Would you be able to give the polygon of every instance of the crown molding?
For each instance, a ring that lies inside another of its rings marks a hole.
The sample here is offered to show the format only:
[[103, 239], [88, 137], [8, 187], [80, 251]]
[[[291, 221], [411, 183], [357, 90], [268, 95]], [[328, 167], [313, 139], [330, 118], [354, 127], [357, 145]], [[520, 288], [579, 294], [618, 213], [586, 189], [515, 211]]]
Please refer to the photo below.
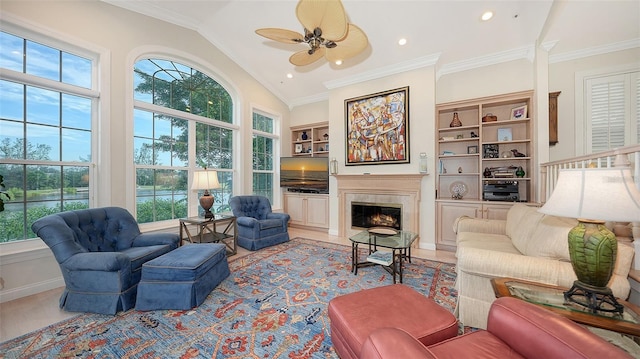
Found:
[[109, 4], [115, 6], [139, 13], [143, 15], [157, 19], [196, 31], [198, 23], [193, 21], [193, 19], [189, 17], [183, 16], [177, 13], [168, 11], [165, 9], [156, 5], [152, 2], [148, 1], [134, 1], [112, 0], [101, 0], [101, 1]]
[[539, 46], [541, 47], [546, 51], [548, 52], [560, 41], [556, 40], [554, 41], [550, 41], [544, 42]]
[[571, 52], [562, 53], [549, 56], [549, 63], [555, 63], [573, 60], [593, 56], [605, 54], [613, 52], [626, 50], [640, 47], [640, 38], [636, 38], [628, 40], [595, 47], [588, 48]]
[[443, 65], [436, 73], [436, 79], [438, 79], [444, 75], [492, 65], [520, 59], [526, 59], [532, 62], [535, 55], [534, 46], [532, 45], [522, 47], [509, 50], [492, 54], [451, 63]]
[[329, 99], [329, 94], [328, 92], [324, 92], [316, 95], [298, 98], [291, 100], [288, 104], [290, 109], [294, 108], [294, 107], [312, 103], [320, 102], [321, 101], [325, 101]]
[[324, 82], [323, 85], [329, 89], [334, 89], [367, 81], [389, 76], [429, 66], [434, 66], [437, 62], [441, 54], [439, 53], [434, 54], [395, 64], [368, 71], [349, 77], [331, 81]]

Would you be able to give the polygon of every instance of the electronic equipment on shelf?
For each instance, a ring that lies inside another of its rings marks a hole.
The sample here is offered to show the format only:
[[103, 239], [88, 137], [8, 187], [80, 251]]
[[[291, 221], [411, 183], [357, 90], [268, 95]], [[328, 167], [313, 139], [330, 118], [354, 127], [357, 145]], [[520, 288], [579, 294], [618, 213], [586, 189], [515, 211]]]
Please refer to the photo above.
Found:
[[491, 182], [485, 181], [483, 188], [483, 199], [490, 201], [519, 201], [519, 189], [517, 181], [503, 181]]

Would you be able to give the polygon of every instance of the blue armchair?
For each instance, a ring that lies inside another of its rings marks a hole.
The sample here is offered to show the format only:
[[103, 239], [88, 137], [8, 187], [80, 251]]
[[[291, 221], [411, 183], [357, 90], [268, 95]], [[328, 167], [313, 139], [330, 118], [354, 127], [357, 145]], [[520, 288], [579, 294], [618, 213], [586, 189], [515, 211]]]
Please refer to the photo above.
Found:
[[273, 213], [269, 199], [262, 196], [248, 195], [250, 196], [235, 196], [231, 198], [229, 203], [235, 217], [237, 217], [238, 239], [238, 245], [252, 251], [266, 247], [289, 241], [288, 227], [289, 215], [285, 213]]
[[138, 281], [140, 281], [142, 264], [178, 247], [179, 235], [169, 233], [149, 233], [141, 234], [137, 222], [126, 209], [115, 207], [106, 207], [57, 213], [41, 218], [32, 224], [32, 229], [51, 249], [61, 269], [66, 287], [60, 299], [60, 307], [68, 311], [77, 312], [92, 312], [104, 314], [112, 314], [135, 307]]

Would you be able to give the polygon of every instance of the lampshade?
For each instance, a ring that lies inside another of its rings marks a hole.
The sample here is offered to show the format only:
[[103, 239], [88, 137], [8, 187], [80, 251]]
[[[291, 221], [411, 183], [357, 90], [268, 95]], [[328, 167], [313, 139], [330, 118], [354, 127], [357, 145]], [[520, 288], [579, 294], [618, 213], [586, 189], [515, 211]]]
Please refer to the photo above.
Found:
[[220, 184], [218, 180], [217, 171], [213, 170], [205, 170], [199, 171], [195, 171], [191, 188], [193, 190], [203, 190], [216, 189], [220, 188]]
[[596, 168], [566, 169], [560, 170], [556, 186], [551, 196], [543, 207], [539, 209], [539, 212], [551, 215], [573, 218], [607, 221], [640, 221], [640, 192], [633, 182], [630, 167], [614, 167], [612, 168]]

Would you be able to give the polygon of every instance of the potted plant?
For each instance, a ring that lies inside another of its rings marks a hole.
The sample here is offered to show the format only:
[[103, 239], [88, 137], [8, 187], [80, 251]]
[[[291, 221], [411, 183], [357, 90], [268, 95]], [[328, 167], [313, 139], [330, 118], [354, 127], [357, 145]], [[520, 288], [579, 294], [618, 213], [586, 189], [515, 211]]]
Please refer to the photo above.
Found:
[[11, 198], [6, 189], [3, 181], [3, 177], [4, 176], [0, 175], [0, 212], [4, 211], [4, 198], [2, 197], [6, 197], [6, 199], [10, 200]]

